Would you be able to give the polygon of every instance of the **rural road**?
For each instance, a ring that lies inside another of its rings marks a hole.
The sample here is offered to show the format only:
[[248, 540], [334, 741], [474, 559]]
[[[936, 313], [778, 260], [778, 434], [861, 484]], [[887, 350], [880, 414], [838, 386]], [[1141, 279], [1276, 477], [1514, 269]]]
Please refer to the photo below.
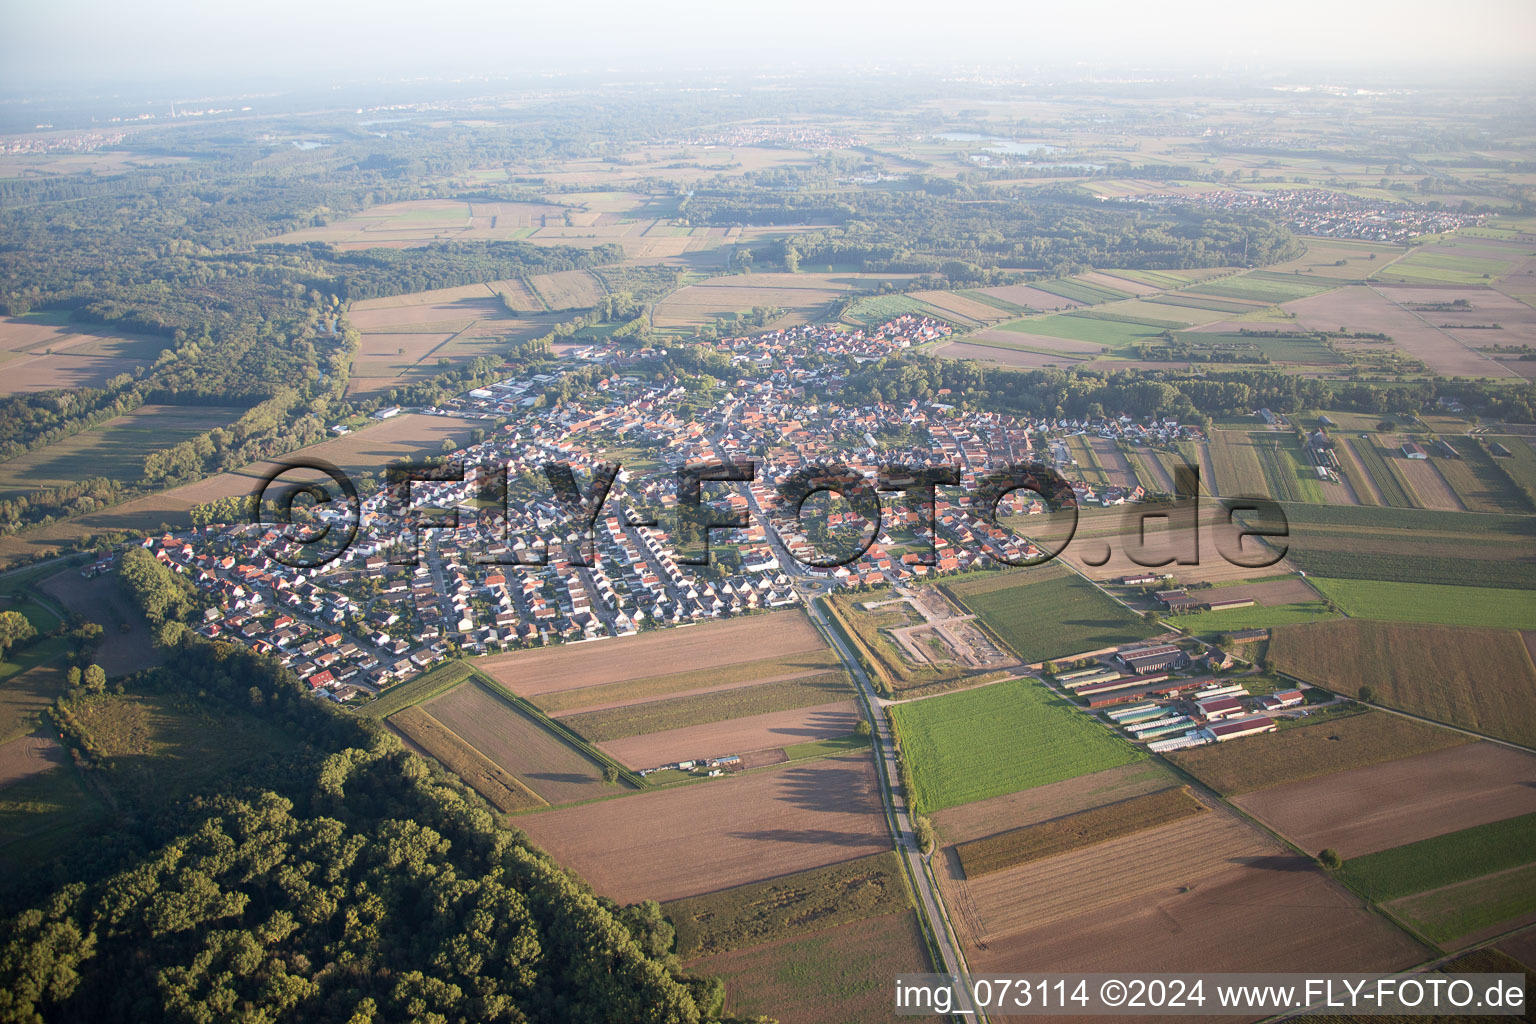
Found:
[[[941, 972], [957, 977], [965, 973], [966, 967], [941, 898], [928, 872], [916, 839], [904, 791], [900, 785], [895, 744], [887, 717], [880, 709], [874, 687], [856, 658], [827, 618], [818, 600], [806, 600], [807, 611], [834, 649], [857, 685], [866, 711], [872, 723], [880, 765], [878, 774], [882, 794], [894, 829], [897, 849], [905, 861], [935, 946], [942, 958]], [[984, 1021], [986, 1017], [977, 1011], [963, 986], [958, 986], [955, 1018], [971, 1021]]]

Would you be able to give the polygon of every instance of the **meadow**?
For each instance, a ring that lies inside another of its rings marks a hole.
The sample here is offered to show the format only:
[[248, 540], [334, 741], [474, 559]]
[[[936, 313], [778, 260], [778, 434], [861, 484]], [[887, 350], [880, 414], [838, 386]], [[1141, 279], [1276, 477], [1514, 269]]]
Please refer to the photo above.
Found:
[[1254, 271], [1239, 276], [1200, 284], [1191, 289], [1203, 295], [1277, 303], [1315, 295], [1336, 286], [1338, 282], [1321, 280], [1305, 276]]
[[1188, 787], [1174, 787], [956, 845], [956, 853], [967, 879], [1133, 834], [1207, 811], [1207, 807], [1192, 795]]
[[1049, 317], [1022, 320], [1001, 325], [999, 329], [1019, 334], [1022, 345], [1029, 336], [1050, 337], [1097, 344], [1113, 349], [1158, 337], [1166, 329], [1138, 323], [1130, 323], [1064, 314], [1058, 314]]
[[1374, 701], [1415, 714], [1527, 745], [1536, 745], [1536, 704], [1530, 697], [1536, 690], [1536, 670], [1520, 633], [1514, 630], [1344, 619], [1299, 626], [1283, 626], [1272, 631], [1269, 647], [1270, 664], [1278, 671], [1356, 697], [1368, 686]]
[[1536, 863], [1523, 866], [1399, 899], [1389, 905], [1391, 912], [1408, 921], [1433, 941], [1446, 945], [1463, 936], [1475, 938], [1474, 933], [1503, 923], [1521, 920], [1536, 912]]
[[893, 706], [890, 713], [901, 748], [913, 810], [921, 814], [1066, 779], [1136, 761], [1145, 755], [1036, 682], [1010, 680], [976, 689]]
[[1034, 582], [1028, 573], [1020, 575], [1014, 585], [1002, 590], [968, 590], [964, 582], [946, 585], [946, 589], [980, 618], [982, 622], [1027, 664], [1136, 641], [1154, 635], [1160, 628], [1143, 622], [1135, 613], [1116, 602], [1077, 575], [1069, 574]]
[[1366, 712], [1325, 719], [1272, 733], [1170, 753], [1173, 762], [1224, 796], [1233, 796], [1472, 741], [1468, 736], [1382, 712]]
[[1430, 583], [1312, 577], [1312, 584], [1351, 617], [1448, 625], [1496, 627], [1518, 629], [1536, 626], [1536, 591], [1490, 587], [1459, 586]]

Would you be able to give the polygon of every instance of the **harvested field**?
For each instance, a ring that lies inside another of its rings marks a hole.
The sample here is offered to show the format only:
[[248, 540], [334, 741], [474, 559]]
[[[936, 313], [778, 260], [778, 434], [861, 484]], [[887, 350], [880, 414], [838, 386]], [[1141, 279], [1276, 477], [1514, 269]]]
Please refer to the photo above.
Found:
[[1402, 458], [1400, 454], [1396, 457], [1395, 464], [1421, 507], [1439, 511], [1465, 511], [1466, 507], [1432, 461]]
[[1080, 812], [1047, 822], [1001, 833], [958, 845], [954, 850], [966, 879], [973, 880], [987, 874], [1106, 842], [1173, 822], [1209, 810], [1185, 786], [1172, 788]]
[[1140, 482], [1125, 455], [1113, 440], [1101, 438], [1085, 438], [1088, 444], [1096, 456], [1110, 485], [1133, 490]]
[[1253, 600], [1263, 606], [1276, 606], [1317, 601], [1317, 595], [1302, 578], [1292, 578], [1259, 583], [1224, 586], [1196, 592], [1195, 596], [1202, 601]]
[[521, 697], [532, 697], [548, 693], [659, 676], [675, 671], [680, 665], [695, 671], [826, 649], [821, 637], [801, 610], [788, 610], [660, 631], [643, 635], [491, 656], [477, 661], [475, 666]]
[[971, 359], [1022, 368], [1033, 369], [1055, 366], [1063, 367], [1084, 361], [1082, 357], [1075, 357], [1024, 350], [999, 344], [975, 344], [962, 341], [947, 344], [937, 349], [935, 354], [951, 359]]
[[748, 716], [799, 709], [849, 700], [853, 695], [853, 685], [846, 673], [840, 670], [767, 683], [565, 716], [560, 722], [591, 742], [605, 742], [685, 727], [702, 726]]
[[[1405, 286], [1381, 286], [1378, 290], [1389, 299], [1409, 310], [1420, 314], [1434, 325], [1470, 347], [1485, 348], [1492, 346], [1536, 345], [1536, 309], [1490, 288], [1480, 287], [1444, 288], [1417, 288]], [[1435, 308], [1449, 306], [1457, 300], [1466, 300], [1467, 306], [1460, 308]], [[1488, 329], [1491, 324], [1497, 324], [1499, 329]]]
[[1010, 303], [1043, 312], [1059, 311], [1082, 306], [1082, 302], [1026, 285], [1008, 285], [979, 289], [975, 289], [980, 293], [998, 298]]
[[153, 644], [148, 625], [142, 613], [125, 594], [116, 575], [111, 573], [86, 580], [76, 569], [68, 569], [43, 581], [39, 588], [69, 611], [103, 627], [101, 641], [92, 660], [101, 666], [110, 679], [162, 663], [165, 654]]
[[1510, 378], [1514, 376], [1505, 367], [1431, 323], [1424, 314], [1408, 310], [1379, 289], [1365, 286], [1347, 286], [1336, 290], [1286, 303], [1285, 309], [1294, 314], [1299, 325], [1310, 330], [1336, 331], [1341, 327], [1353, 332], [1384, 333], [1392, 337], [1392, 344], [1406, 354], [1425, 363], [1433, 372], [1445, 376], [1460, 376]]
[[55, 738], [46, 731], [39, 729], [33, 733], [0, 743], [0, 789], [63, 765], [67, 760], [64, 751]]
[[897, 853], [892, 851], [667, 904], [663, 909], [677, 930], [676, 953], [683, 958], [712, 955], [784, 938], [791, 935], [910, 909], [913, 901]]
[[1162, 290], [1161, 286], [1113, 274], [1094, 271], [1078, 275], [1075, 279], [1110, 289], [1129, 292], [1135, 295], [1144, 295]]
[[1145, 760], [955, 807], [936, 812], [932, 817], [942, 841], [947, 844], [958, 844], [992, 835], [1004, 830], [1027, 827], [1097, 806], [1136, 797], [1167, 788], [1178, 781], [1178, 777], [1158, 760]]
[[420, 707], [411, 706], [390, 717], [389, 723], [406, 739], [454, 773], [498, 810], [510, 812], [548, 806], [547, 802], [518, 781], [515, 777], [465, 742]]
[[656, 303], [653, 320], [658, 328], [690, 328], [713, 323], [715, 319], [749, 312], [758, 306], [784, 309], [787, 315], [777, 323], [784, 325], [798, 325], [818, 319], [835, 299], [873, 290], [879, 281], [905, 282], [914, 275], [868, 275], [856, 273], [756, 273], [712, 278], [677, 290]]
[[890, 850], [890, 839], [868, 752], [715, 779], [707, 782], [529, 815], [517, 822], [535, 842], [590, 883], [597, 892], [625, 903], [646, 899], [674, 900]]
[[1026, 336], [1023, 332], [1029, 324], [1045, 322], [1041, 321], [1017, 321], [1013, 326], [987, 329], [968, 335], [963, 344], [984, 344], [1001, 346], [1048, 355], [1059, 353], [1066, 356], [1077, 356], [1088, 358], [1101, 354], [1105, 346], [1100, 342], [1042, 335]]
[[[971, 971], [1176, 972], [1195, 964], [1208, 971], [1390, 971], [1404, 969], [1427, 958], [1431, 953], [1303, 860], [1284, 852], [1236, 855], [1197, 879], [1176, 865], [1152, 880], [1141, 874], [1142, 861], [1129, 861], [1116, 886], [1120, 900], [1072, 914], [1071, 927], [1028, 921], [1011, 933], [988, 936], [983, 947], [968, 947]], [[1070, 891], [1081, 894], [1085, 885], [1098, 886], [1107, 864], [1100, 860], [1082, 865], [1079, 878], [1062, 880]]]
[[432, 717], [495, 764], [515, 776], [543, 800], [555, 804], [613, 794], [622, 790], [603, 781], [600, 766], [480, 685], [472, 681], [422, 703], [421, 707]]
[[1346, 859], [1516, 815], [1536, 812], [1536, 756], [1491, 743], [1478, 741], [1271, 788], [1235, 798], [1234, 802], [1306, 850], [1336, 849]]
[[1276, 670], [1354, 696], [1371, 686], [1374, 701], [1427, 717], [1527, 745], [1536, 744], [1536, 669], [1518, 631], [1347, 619], [1275, 629], [1270, 639], [1269, 656]]
[[0, 318], [0, 361], [4, 368], [4, 381], [0, 383], [0, 397], [27, 392], [69, 388], [101, 387], [111, 378], [153, 361], [158, 353], [169, 344], [167, 339], [144, 335], [116, 335], [88, 325], [58, 325], [22, 318]]
[[533, 703], [553, 717], [579, 712], [593, 711], [645, 703], [665, 697], [687, 696], [791, 679], [826, 672], [839, 666], [837, 655], [830, 648], [806, 653], [739, 663], [725, 667], [715, 667], [540, 694]]
[[1170, 759], [1216, 791], [1229, 797], [1471, 742], [1472, 737], [1383, 712], [1365, 712], [1311, 723], [1303, 726], [1172, 753]]
[[786, 1024], [840, 1024], [844, 1022], [936, 1022], [938, 1018], [894, 1017], [892, 1007], [891, 981], [896, 973], [924, 973], [933, 969], [915, 912], [910, 911], [841, 925], [817, 932], [688, 962], [685, 966], [693, 973], [722, 978], [726, 984], [726, 1012], [743, 1018], [761, 1014]]
[[846, 700], [821, 705], [782, 710], [648, 733], [600, 743], [602, 750], [631, 768], [646, 768], [682, 759], [698, 759], [780, 748], [789, 745], [833, 738], [851, 733], [861, 717], [855, 701]]
[[596, 305], [606, 292], [601, 282], [585, 270], [573, 270], [529, 277], [528, 283], [550, 310], [558, 311], [589, 308]]
[[1002, 308], [958, 293], [939, 291], [920, 291], [908, 293], [911, 297], [942, 313], [957, 315], [979, 323], [995, 322], [1010, 318], [1013, 314]]

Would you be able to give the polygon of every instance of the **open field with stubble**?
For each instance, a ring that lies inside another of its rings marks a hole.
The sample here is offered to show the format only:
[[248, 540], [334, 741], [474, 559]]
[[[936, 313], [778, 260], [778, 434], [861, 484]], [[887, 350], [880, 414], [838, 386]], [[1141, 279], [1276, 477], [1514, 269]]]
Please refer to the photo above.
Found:
[[1268, 654], [1275, 669], [1351, 696], [1360, 696], [1367, 686], [1374, 701], [1425, 717], [1527, 745], [1536, 744], [1536, 704], [1530, 697], [1536, 690], [1536, 669], [1518, 631], [1347, 619], [1274, 629]]
[[453, 772], [498, 810], [510, 812], [548, 806], [548, 802], [526, 787], [511, 774], [470, 745], [419, 706], [410, 706], [390, 717], [389, 724], [412, 744], [437, 760], [446, 768]]
[[824, 673], [839, 666], [837, 655], [828, 648], [800, 653], [609, 683], [541, 693], [532, 702], [554, 717], [645, 703], [668, 697], [678, 697], [762, 684]]
[[1473, 741], [1471, 737], [1383, 712], [1366, 712], [1316, 721], [1303, 726], [1171, 753], [1170, 760], [1221, 794], [1230, 797]]
[[625, 903], [646, 899], [675, 900], [890, 850], [890, 838], [869, 754], [862, 752], [718, 778], [704, 782], [524, 816], [517, 823], [539, 845], [589, 882], [598, 893]]
[[153, 361], [159, 352], [170, 344], [168, 339], [145, 335], [125, 335], [110, 333], [94, 325], [58, 324], [36, 317], [0, 318], [0, 397], [35, 391], [103, 386], [111, 378]]
[[698, 759], [776, 750], [783, 759], [782, 748], [850, 735], [862, 717], [854, 700], [849, 700], [746, 715], [702, 724], [679, 726], [599, 743], [602, 750], [631, 768], [645, 768], [684, 759]]
[[1237, 797], [1232, 801], [1303, 848], [1314, 852], [1331, 847], [1347, 859], [1519, 814], [1536, 813], [1536, 756], [1485, 741], [1450, 747], [1264, 789]]
[[592, 742], [605, 742], [673, 729], [711, 724], [744, 717], [851, 701], [854, 695], [853, 684], [844, 671], [831, 672], [644, 703], [562, 716], [561, 723]]
[[603, 781], [601, 765], [552, 733], [473, 679], [422, 703], [421, 709], [500, 768], [510, 773], [546, 802], [555, 804], [621, 793], [629, 788], [622, 783], [610, 784]]
[[970, 690], [894, 706], [889, 709], [908, 776], [907, 783], [914, 812], [923, 814], [1138, 761], [1146, 755], [1099, 725], [1064, 699], [1034, 681], [1010, 680]]
[[664, 630], [640, 635], [492, 656], [476, 660], [476, 667], [515, 693], [543, 706], [539, 698], [546, 694], [652, 678], [685, 671], [695, 672], [826, 650], [823, 640], [802, 610], [794, 609]]

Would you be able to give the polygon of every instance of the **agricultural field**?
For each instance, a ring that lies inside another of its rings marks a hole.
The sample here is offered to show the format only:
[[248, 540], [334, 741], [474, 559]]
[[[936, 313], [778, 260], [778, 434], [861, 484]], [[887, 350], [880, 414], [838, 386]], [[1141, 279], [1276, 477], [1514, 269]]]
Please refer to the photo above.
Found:
[[1050, 348], [1053, 342], [1038, 339], [1062, 339], [1088, 344], [1102, 348], [1117, 349], [1159, 337], [1167, 328], [1136, 322], [1126, 322], [1069, 314], [1060, 314], [1054, 316], [1021, 320], [1002, 325], [997, 331], [1007, 331], [1019, 335], [1016, 342], [1021, 345], [1033, 344]]
[[0, 398], [27, 392], [69, 388], [100, 388], [114, 377], [153, 362], [169, 340], [153, 336], [111, 334], [93, 326], [59, 323], [52, 315], [36, 314], [26, 317], [0, 318], [0, 367], [5, 372], [0, 384]]
[[1517, 248], [1499, 249], [1454, 237], [1417, 247], [1404, 257], [1381, 269], [1375, 276], [1382, 281], [1393, 281], [1419, 285], [1486, 285], [1491, 279], [1507, 273], [1523, 253]]
[[948, 319], [941, 310], [929, 308], [924, 302], [903, 294], [891, 294], [862, 298], [856, 301], [843, 316], [843, 321], [867, 327], [873, 327], [907, 314], [936, 316], [941, 319]]
[[1453, 448], [1461, 457], [1454, 459], [1432, 452], [1431, 461], [1454, 492], [1455, 496], [1466, 509], [1473, 512], [1527, 514], [1533, 510], [1531, 503], [1518, 492], [1511, 480], [1488, 452], [1470, 438], [1463, 436], [1447, 436], [1440, 439]]
[[955, 851], [966, 879], [975, 879], [987, 874], [1098, 844], [1170, 823], [1209, 810], [1185, 787], [1178, 787], [1087, 810], [1039, 824], [997, 834], [957, 845]]
[[556, 717], [578, 711], [593, 711], [644, 703], [667, 697], [686, 696], [825, 673], [840, 666], [838, 656], [828, 648], [726, 665], [624, 680], [616, 682], [541, 693], [532, 700], [540, 709]]
[[948, 318], [972, 321], [976, 323], [991, 323], [1013, 318], [1029, 311], [1025, 308], [981, 293], [936, 291], [915, 291], [907, 294], [912, 298]]
[[1424, 950], [1371, 912], [1317, 869], [1224, 806], [1142, 831], [972, 879], [963, 878], [954, 855], [935, 866], [972, 972], [1174, 970], [1195, 962], [1210, 970], [1278, 970], [1403, 967], [1422, 958]]
[[1274, 629], [1268, 652], [1274, 669], [1352, 696], [1361, 696], [1368, 687], [1371, 700], [1421, 716], [1526, 745], [1536, 744], [1536, 703], [1529, 698], [1536, 686], [1536, 670], [1520, 633], [1512, 630], [1347, 619]]
[[1439, 584], [1313, 577], [1312, 582], [1325, 596], [1336, 602], [1343, 611], [1355, 618], [1516, 629], [1530, 626], [1536, 620], [1536, 591], [1487, 587], [1448, 586]]
[[[1516, 376], [1490, 357], [1464, 343], [1390, 297], [1384, 289], [1358, 285], [1348, 285], [1329, 292], [1300, 299], [1285, 305], [1300, 327], [1311, 330], [1385, 334], [1391, 338], [1391, 345], [1406, 355], [1422, 362], [1434, 373], [1444, 376], [1511, 378]], [[1381, 347], [1382, 341], [1371, 339], [1361, 339], [1357, 342], [1341, 341], [1338, 348], [1346, 355], [1352, 346]]]
[[544, 707], [550, 693], [646, 680], [674, 673], [682, 665], [691, 673], [717, 669], [735, 671], [729, 667], [827, 650], [824, 642], [802, 610], [786, 610], [595, 642], [489, 656], [475, 661], [475, 667], [514, 693]]
[[410, 706], [392, 715], [388, 722], [411, 746], [436, 759], [446, 768], [454, 773], [498, 810], [508, 812], [548, 806], [547, 802], [517, 780], [514, 776], [472, 747], [418, 706]]
[[869, 754], [860, 752], [788, 765], [523, 816], [516, 822], [536, 843], [589, 882], [598, 893], [624, 903], [646, 899], [675, 900], [889, 851], [890, 837]]
[[1303, 255], [1291, 261], [1270, 266], [1268, 270], [1273, 273], [1288, 274], [1299, 271], [1302, 276], [1328, 278], [1353, 282], [1364, 281], [1383, 268], [1392, 260], [1407, 251], [1404, 247], [1385, 242], [1352, 240], [1327, 237], [1306, 237], [1301, 239], [1306, 249]]
[[418, 705], [423, 711], [502, 770], [509, 773], [546, 803], [555, 804], [577, 801], [623, 792], [619, 784], [609, 784], [603, 780], [601, 765], [573, 745], [551, 733], [480, 682], [471, 680]]
[[1010, 680], [967, 691], [891, 706], [890, 714], [901, 748], [913, 812], [924, 814], [1137, 761], [1146, 755], [1102, 727], [1065, 700], [1033, 681]]
[[1023, 310], [1037, 310], [1043, 312], [1055, 312], [1080, 306], [1084, 302], [1031, 285], [1009, 285], [976, 289], [968, 293], [1001, 301], [1019, 307]]
[[1265, 271], [1254, 271], [1234, 277], [1200, 283], [1187, 290], [1200, 295], [1277, 304], [1316, 295], [1337, 286], [1338, 282], [1302, 275], [1276, 273]]
[[1050, 367], [1065, 367], [1084, 361], [1084, 357], [1074, 357], [1017, 347], [972, 335], [966, 341], [952, 342], [935, 349], [935, 354], [950, 359], [963, 359], [983, 361], [1016, 368], [1035, 369]]
[[635, 770], [684, 759], [696, 759], [738, 754], [749, 767], [813, 754], [819, 745], [851, 736], [862, 717], [854, 700], [848, 699], [821, 704], [740, 716], [705, 724], [675, 727], [600, 743], [601, 750]]
[[747, 716], [804, 708], [851, 700], [854, 694], [852, 683], [844, 671], [826, 673], [657, 701], [573, 714], [562, 717], [560, 722], [592, 742], [604, 742], [670, 729], [710, 724]]
[[[1103, 582], [1150, 571], [1172, 575], [1181, 584], [1205, 582], [1221, 584], [1267, 578], [1290, 571], [1287, 560], [1253, 539], [1244, 540], [1237, 555], [1237, 529], [1226, 523], [1226, 514], [1218, 502], [1202, 501], [1198, 508], [1179, 506], [1130, 505], [1082, 514], [1077, 534], [1061, 555], [1063, 561], [1094, 580]], [[1140, 456], [1144, 463], [1152, 453], [1142, 449]], [[1233, 552], [1233, 562], [1223, 556], [1222, 551]], [[1129, 557], [1133, 547], [1139, 561]], [[1190, 516], [1194, 517], [1194, 529], [1190, 529]], [[1168, 519], [1157, 518], [1165, 512]]]
[[1076, 277], [1034, 282], [1033, 288], [1081, 303], [1094, 304], [1119, 300], [1132, 297], [1132, 292], [1127, 289], [1108, 286]]
[[154, 646], [148, 625], [142, 613], [125, 592], [114, 573], [86, 579], [75, 569], [71, 568], [42, 579], [38, 586], [42, 594], [70, 614], [80, 616], [103, 627], [103, 638], [93, 657], [111, 680], [163, 662], [164, 652]]
[[879, 854], [664, 904], [663, 910], [676, 929], [676, 953], [684, 959], [717, 954], [781, 939], [798, 933], [830, 927], [911, 909], [913, 900], [899, 857], [893, 850]]
[[[0, 869], [20, 872], [66, 855], [97, 829], [110, 820], [107, 809], [85, 785], [80, 772], [58, 751], [59, 765], [49, 770], [29, 773], [25, 778], [12, 778], [0, 791]], [[25, 740], [12, 740], [1, 747], [7, 759], [17, 756], [14, 744]], [[37, 756], [49, 756], [43, 747]]]
[[946, 584], [946, 588], [1026, 663], [1037, 663], [1049, 659], [1133, 642], [1156, 634], [1158, 627], [1142, 622], [1135, 613], [1118, 604], [1076, 574], [1063, 574], [1051, 579], [1038, 579], [1038, 575], [1024, 572], [1005, 590], [980, 590], [963, 582]]
[[1365, 712], [1328, 718], [1299, 727], [1171, 753], [1170, 760], [1218, 792], [1229, 797], [1470, 742], [1472, 737], [1383, 712]]
[[656, 303], [652, 321], [658, 329], [688, 330], [747, 313], [758, 307], [784, 309], [787, 315], [775, 323], [780, 326], [797, 325], [819, 320], [835, 301], [873, 290], [882, 280], [899, 285], [914, 275], [878, 275], [855, 273], [804, 273], [759, 273], [710, 278], [681, 288]]
[[1390, 911], [1410, 923], [1432, 940], [1448, 947], [1459, 947], [1508, 929], [1512, 925], [1531, 923], [1536, 915], [1536, 864], [1525, 865], [1401, 898], [1387, 905]]
[[1258, 605], [1240, 608], [1169, 615], [1164, 621], [1191, 634], [1206, 635], [1236, 630], [1308, 623], [1338, 617], [1324, 603], [1314, 600], [1275, 605]]
[[1314, 852], [1330, 847], [1347, 859], [1516, 815], [1536, 813], [1536, 756], [1494, 743], [1475, 741], [1265, 789], [1234, 798], [1233, 802], [1301, 847]]
[[726, 985], [726, 1012], [741, 1017], [764, 1015], [785, 1024], [836, 1024], [849, 1021], [938, 1022], [939, 1018], [893, 1017], [892, 979], [896, 973], [924, 973], [934, 970], [915, 911], [909, 911], [863, 920], [687, 962], [685, 966], [695, 974], [722, 978]]
[[217, 427], [237, 420], [245, 410], [234, 406], [159, 405], [147, 404], [133, 411], [0, 463], [0, 499], [9, 499], [43, 489], [69, 485], [95, 477], [106, 477], [131, 485], [143, 480], [145, 455], [168, 448]]

